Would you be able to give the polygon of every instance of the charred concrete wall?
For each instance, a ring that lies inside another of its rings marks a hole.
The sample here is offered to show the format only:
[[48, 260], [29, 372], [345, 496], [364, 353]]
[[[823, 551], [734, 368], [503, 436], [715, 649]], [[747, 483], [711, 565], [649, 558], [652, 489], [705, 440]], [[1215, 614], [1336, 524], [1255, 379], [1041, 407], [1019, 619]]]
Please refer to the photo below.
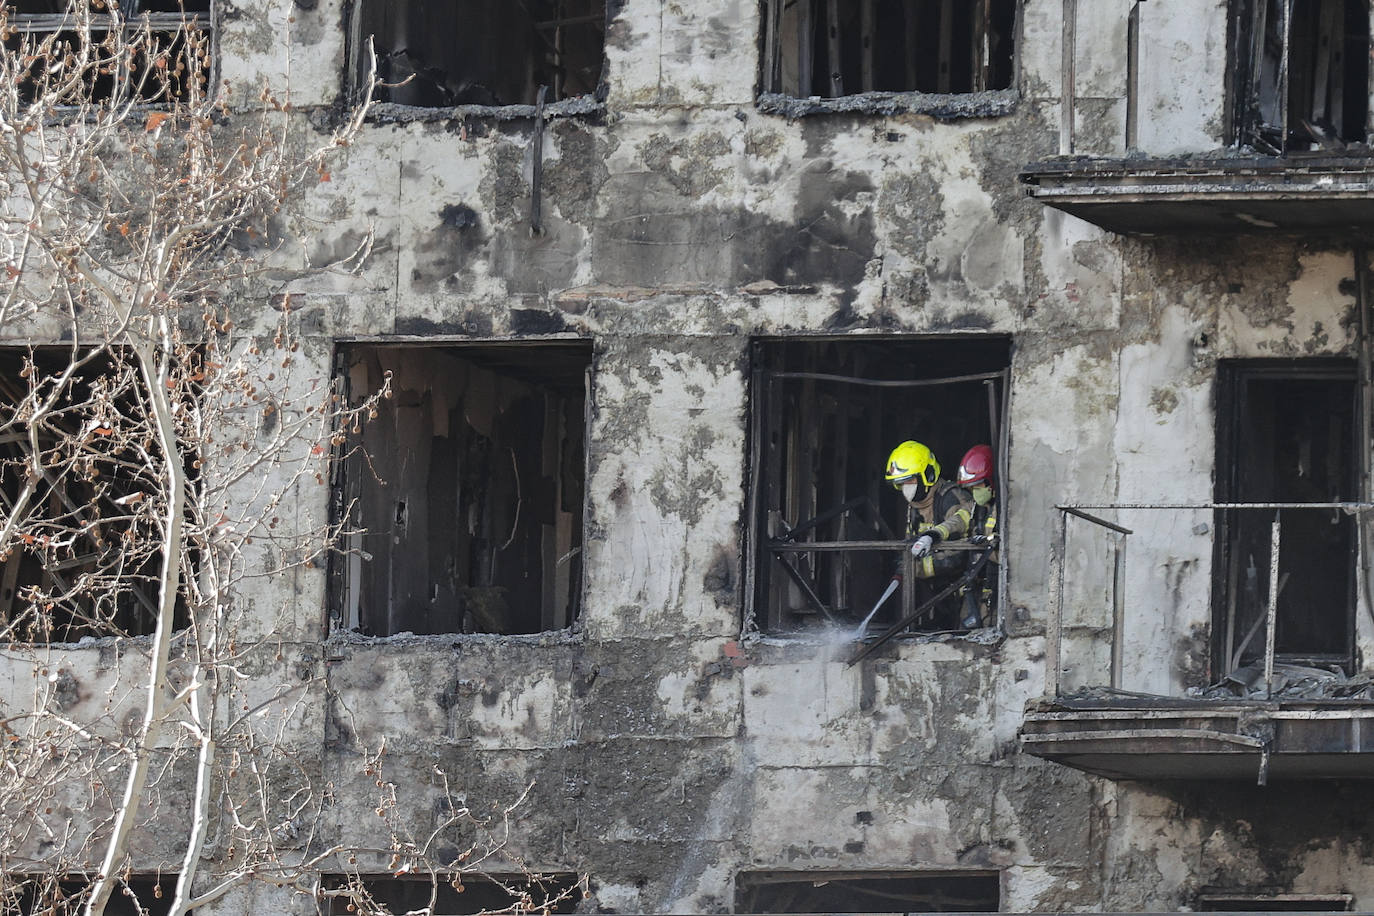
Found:
[[[1358, 784], [1226, 789], [1112, 783], [1018, 755], [1015, 737], [1025, 703], [1044, 691], [1053, 505], [1062, 502], [1206, 501], [1213, 496], [1217, 360], [1298, 355], [1352, 356], [1356, 345], [1355, 252], [1347, 243], [1286, 238], [1122, 239], [1024, 198], [1015, 176], [1026, 163], [1061, 152], [1122, 154], [1126, 139], [1125, 2], [1079, 3], [1067, 47], [1063, 0], [1022, 0], [1012, 95], [954, 101], [940, 118], [885, 103], [795, 117], [757, 107], [759, 10], [747, 0], [609, 3], [604, 104], [547, 119], [385, 107], [292, 220], [305, 244], [285, 256], [322, 264], [374, 232], [375, 251], [360, 275], [316, 278], [292, 290], [314, 339], [304, 352], [327, 375], [337, 341], [592, 340], [581, 619], [569, 630], [522, 636], [460, 634], [364, 639], [326, 626], [332, 609], [322, 572], [253, 596], [287, 658], [326, 672], [316, 705], [296, 723], [292, 739], [334, 784], [338, 839], [371, 845], [376, 788], [355, 747], [385, 744], [405, 813], [420, 825], [435, 821], [440, 766], [474, 805], [504, 805], [533, 785], [510, 840], [532, 869], [588, 873], [597, 907], [616, 910], [730, 912], [742, 870], [997, 870], [1004, 910], [1176, 909], [1208, 886], [1354, 895], [1357, 908], [1374, 907], [1374, 854], [1366, 838], [1374, 790]], [[745, 628], [750, 339], [759, 336], [1004, 334], [1012, 338], [1009, 472], [1003, 513], [1009, 589], [1003, 626], [978, 637], [899, 640], [859, 666], [845, 666], [833, 641], [762, 636]], [[1182, 514], [1133, 516], [1127, 679], [1133, 688], [1170, 694], [1207, 681], [1212, 545], [1208, 518]], [[1151, 0], [1141, 18], [1139, 147], [1152, 154], [1206, 151], [1224, 146], [1226, 2]], [[220, 4], [220, 69], [238, 94], [290, 73], [303, 124], [344, 99], [350, 3]], [[1065, 683], [1100, 684], [1104, 652], [1100, 549], [1087, 537], [1072, 543]], [[69, 668], [80, 685], [115, 676], [94, 650], [71, 649]], [[255, 888], [253, 909], [308, 912], [314, 904]], [[324, 513], [329, 492], [302, 492], [301, 512]], [[1369, 646], [1374, 629], [1361, 611], [1358, 644]], [[530, 231], [536, 194], [542, 231]]]

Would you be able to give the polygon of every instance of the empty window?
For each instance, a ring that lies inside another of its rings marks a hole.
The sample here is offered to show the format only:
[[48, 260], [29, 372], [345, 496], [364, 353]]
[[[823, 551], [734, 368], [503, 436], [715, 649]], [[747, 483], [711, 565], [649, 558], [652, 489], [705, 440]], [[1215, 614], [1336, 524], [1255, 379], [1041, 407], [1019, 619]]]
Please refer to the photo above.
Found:
[[[933, 451], [944, 481], [954, 482], [961, 459], [972, 446], [988, 444], [1000, 455], [1010, 354], [1009, 338], [987, 336], [933, 339], [795, 339], [755, 341], [753, 352], [751, 478], [752, 617], [756, 626], [770, 632], [792, 632], [827, 626], [853, 627], [867, 616], [898, 571], [914, 572], [903, 565], [912, 509], [885, 476], [888, 455], [902, 442], [913, 439]], [[909, 576], [870, 621], [869, 633], [905, 620], [933, 600], [909, 625], [913, 631], [965, 629], [960, 603], [968, 588], [937, 598], [975, 558], [966, 540], [941, 544], [940, 564], [934, 577]], [[999, 570], [989, 561], [967, 587], [994, 589], [993, 596], [979, 597], [981, 625], [991, 625]]]
[[380, 403], [378, 417], [353, 432], [338, 491], [338, 515], [357, 532], [349, 538], [349, 553], [335, 564], [343, 624], [370, 635], [471, 632], [530, 633], [567, 627], [576, 617], [580, 606], [586, 402], [592, 348], [588, 343], [508, 344], [399, 346], [353, 345], [341, 349], [342, 371], [352, 392], [373, 392], [389, 377], [392, 396]]
[[[60, 879], [49, 877], [14, 875], [0, 875], [0, 911], [35, 916], [78, 916], [83, 910], [89, 883], [80, 879]], [[163, 916], [170, 911], [177, 876], [173, 874], [157, 875], [132, 875], [116, 886], [103, 911], [108, 916]]]
[[[595, 92], [601, 82], [606, 11], [604, 0], [435, 0], [423, 3], [409, 0], [359, 0], [355, 31], [359, 51], [368, 37], [372, 37], [380, 86], [373, 97], [378, 101], [429, 107], [465, 105], [495, 106], [536, 103], [543, 87], [550, 102]], [[357, 77], [364, 78], [367, 63], [363, 54], [357, 53]]]
[[997, 912], [999, 907], [1000, 879], [996, 872], [923, 873], [819, 872], [745, 872], [737, 876], [735, 913], [890, 913], [959, 912]]
[[[1280, 523], [1276, 650], [1279, 660], [1295, 664], [1340, 665], [1353, 672], [1357, 540], [1356, 518], [1336, 509], [1218, 510], [1217, 517], [1214, 629], [1222, 674], [1263, 658], [1270, 583], [1271, 526], [1277, 513]], [[1329, 503], [1355, 500], [1358, 478], [1356, 369], [1350, 360], [1231, 361], [1220, 365], [1216, 488], [1219, 503]]]
[[1345, 912], [1352, 910], [1353, 896], [1348, 894], [1313, 895], [1255, 891], [1218, 891], [1207, 890], [1198, 895], [1195, 910], [1202, 912]]
[[[436, 916], [485, 913], [573, 913], [584, 896], [582, 883], [575, 874], [561, 874], [506, 877], [465, 875], [440, 879], [435, 884], [428, 880], [365, 876], [325, 876], [322, 880], [325, 902], [322, 910], [325, 916], [344, 916], [356, 912], [373, 912], [378, 904], [391, 913], [431, 912]], [[433, 896], [433, 910], [427, 909]]]
[[1235, 0], [1232, 4], [1236, 87], [1233, 99], [1237, 140], [1267, 154], [1341, 148], [1350, 143], [1365, 143], [1369, 92], [1370, 13], [1367, 0]]
[[[35, 458], [44, 471], [19, 515], [10, 550], [0, 557], [0, 641], [71, 642], [88, 635], [139, 635], [154, 632], [157, 612], [156, 598], [161, 570], [161, 519], [144, 495], [163, 491], [157, 470], [147, 467], [137, 450], [143, 434], [120, 422], [119, 416], [145, 416], [138, 404], [140, 382], [130, 365], [97, 358], [79, 368], [65, 384], [56, 383], [71, 357], [70, 350], [0, 348], [0, 513], [14, 516]], [[184, 625], [186, 613], [183, 602], [177, 610], [177, 626]], [[51, 401], [36, 423], [34, 406]], [[38, 453], [35, 457], [32, 434], [36, 436]]]
[[[38, 94], [51, 104], [69, 105], [131, 96], [154, 104], [185, 97], [187, 76], [195, 74], [203, 92], [208, 86], [211, 38], [210, 0], [123, 0], [115, 12], [105, 3], [92, 0], [89, 34], [78, 27], [69, 14], [69, 0], [10, 0], [6, 5], [5, 49], [14, 61], [27, 60], [27, 68], [18, 81], [28, 101]], [[59, 89], [79, 51], [89, 41], [87, 64], [81, 82], [70, 90]], [[113, 44], [106, 40], [116, 30], [123, 40]], [[64, 60], [63, 68], [50, 68], [53, 60]]]
[[861, 0], [846, 3], [835, 0], [764, 0], [761, 9], [765, 30], [764, 90], [792, 96], [832, 98], [870, 91], [901, 92], [960, 93], [1009, 88], [1012, 84], [1015, 1], [1011, 0]]

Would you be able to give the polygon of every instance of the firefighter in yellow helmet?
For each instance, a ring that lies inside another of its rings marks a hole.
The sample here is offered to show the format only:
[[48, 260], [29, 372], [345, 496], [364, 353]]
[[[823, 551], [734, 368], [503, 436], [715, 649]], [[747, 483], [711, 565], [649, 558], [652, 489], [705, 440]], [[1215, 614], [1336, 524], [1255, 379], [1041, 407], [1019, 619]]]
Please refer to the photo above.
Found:
[[[943, 541], [965, 538], [969, 532], [974, 510], [974, 503], [968, 491], [942, 478], [939, 462], [928, 447], [916, 441], [908, 440], [898, 445], [889, 456], [884, 478], [902, 493], [908, 503], [907, 537], [911, 542], [910, 552], [916, 560], [915, 574], [918, 579], [948, 579], [959, 574], [967, 564], [967, 553], [955, 551], [937, 551], [935, 547]], [[956, 609], [952, 614], [956, 620], [959, 614]]]

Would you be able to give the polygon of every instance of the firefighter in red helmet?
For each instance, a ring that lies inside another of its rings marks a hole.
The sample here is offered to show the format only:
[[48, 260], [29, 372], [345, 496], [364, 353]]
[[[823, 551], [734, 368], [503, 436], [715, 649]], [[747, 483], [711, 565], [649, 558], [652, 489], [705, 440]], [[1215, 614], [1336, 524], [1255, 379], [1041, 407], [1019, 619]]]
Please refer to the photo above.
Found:
[[[990, 447], [984, 444], [970, 448], [961, 461], [957, 475], [957, 484], [966, 491], [974, 505], [973, 516], [968, 530], [969, 540], [991, 546], [995, 544], [997, 519], [993, 453]], [[990, 624], [994, 609], [995, 593], [994, 571], [997, 557], [993, 552], [981, 576], [966, 587], [963, 602], [961, 625], [970, 629]]]

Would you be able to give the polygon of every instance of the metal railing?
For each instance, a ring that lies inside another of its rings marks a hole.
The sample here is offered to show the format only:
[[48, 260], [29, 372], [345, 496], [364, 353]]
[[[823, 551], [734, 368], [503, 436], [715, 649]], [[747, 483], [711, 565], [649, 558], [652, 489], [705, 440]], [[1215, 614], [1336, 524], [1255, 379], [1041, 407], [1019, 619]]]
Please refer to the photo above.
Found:
[[[1288, 511], [1324, 510], [1343, 512], [1364, 521], [1374, 508], [1374, 503], [1350, 502], [1294, 503], [1209, 503], [1164, 503], [1066, 504], [1056, 505], [1057, 514], [1054, 544], [1051, 560], [1051, 595], [1047, 647], [1046, 695], [1061, 696], [1064, 654], [1066, 574], [1068, 542], [1068, 521], [1071, 517], [1083, 520], [1108, 532], [1112, 536], [1110, 686], [1114, 691], [1122, 688], [1125, 646], [1123, 637], [1126, 620], [1124, 593], [1126, 580], [1126, 542], [1135, 531], [1094, 513], [1132, 511], [1203, 511], [1274, 512], [1269, 534], [1269, 588], [1262, 619], [1265, 633], [1264, 666], [1265, 697], [1272, 697], [1277, 639], [1278, 603], [1283, 582], [1279, 574], [1281, 551], [1281, 513]], [[1229, 634], [1227, 668], [1233, 669], [1258, 628], [1258, 620], [1232, 655]], [[1357, 555], [1362, 556], [1365, 549], [1363, 525], [1356, 525]]]

